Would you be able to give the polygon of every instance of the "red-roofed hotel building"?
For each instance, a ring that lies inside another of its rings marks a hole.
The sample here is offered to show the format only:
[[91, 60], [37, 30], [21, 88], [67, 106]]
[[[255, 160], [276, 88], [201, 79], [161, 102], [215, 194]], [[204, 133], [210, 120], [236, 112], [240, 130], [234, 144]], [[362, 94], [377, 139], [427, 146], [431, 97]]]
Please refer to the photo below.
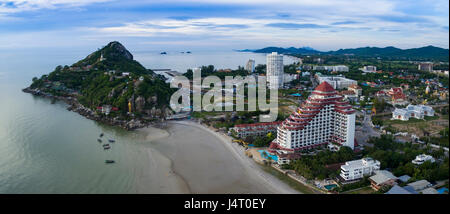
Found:
[[272, 143], [270, 147], [271, 151], [277, 150], [291, 152], [312, 148], [333, 142], [343, 146], [347, 146], [354, 149], [355, 117], [355, 112], [349, 103], [343, 99], [329, 83], [323, 82], [317, 87], [303, 104], [278, 127], [277, 133], [277, 137]]

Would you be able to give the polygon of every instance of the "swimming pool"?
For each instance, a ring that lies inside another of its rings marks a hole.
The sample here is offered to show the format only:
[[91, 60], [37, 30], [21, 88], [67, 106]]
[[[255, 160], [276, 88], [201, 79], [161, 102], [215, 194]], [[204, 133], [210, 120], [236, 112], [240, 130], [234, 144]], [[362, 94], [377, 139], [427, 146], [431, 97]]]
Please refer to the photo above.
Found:
[[331, 185], [325, 185], [324, 188], [328, 189], [326, 190], [331, 190], [336, 187], [338, 186], [335, 184], [329, 184]]
[[[265, 158], [271, 157], [272, 160], [277, 161], [278, 161], [278, 157], [274, 155], [270, 155], [267, 151], [263, 150], [258, 150], [258, 151], [264, 159]], [[262, 153], [266, 152], [267, 156], [266, 156]]]
[[437, 190], [439, 194], [445, 194], [445, 192], [448, 192], [448, 188], [444, 187], [442, 188], [441, 188]]

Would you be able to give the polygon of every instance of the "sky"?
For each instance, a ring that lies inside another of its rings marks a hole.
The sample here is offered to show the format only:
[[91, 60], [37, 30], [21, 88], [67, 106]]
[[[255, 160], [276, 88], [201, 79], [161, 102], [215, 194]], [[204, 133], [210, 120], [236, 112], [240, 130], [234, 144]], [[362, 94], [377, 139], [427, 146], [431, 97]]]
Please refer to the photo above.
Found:
[[36, 48], [85, 48], [100, 47], [111, 41], [119, 41], [125, 45], [139, 51], [180, 50], [212, 50], [255, 49], [269, 46], [286, 47], [310, 47], [323, 51], [371, 46], [381, 47], [392, 46], [405, 49], [431, 45], [445, 48], [449, 48], [449, 0], [443, 0], [280, 0], [276, 1], [266, 0], [167, 0], [163, 1], [155, 0], [148, 1], [126, 0], [0, 0], [0, 50]]

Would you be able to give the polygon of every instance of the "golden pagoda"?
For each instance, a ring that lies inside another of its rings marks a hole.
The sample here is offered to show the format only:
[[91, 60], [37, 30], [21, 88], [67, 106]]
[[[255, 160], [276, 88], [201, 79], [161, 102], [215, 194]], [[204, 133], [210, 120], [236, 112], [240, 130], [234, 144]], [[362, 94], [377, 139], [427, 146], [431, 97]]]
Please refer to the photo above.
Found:
[[132, 112], [132, 105], [130, 100], [128, 103], [129, 114], [130, 113]]

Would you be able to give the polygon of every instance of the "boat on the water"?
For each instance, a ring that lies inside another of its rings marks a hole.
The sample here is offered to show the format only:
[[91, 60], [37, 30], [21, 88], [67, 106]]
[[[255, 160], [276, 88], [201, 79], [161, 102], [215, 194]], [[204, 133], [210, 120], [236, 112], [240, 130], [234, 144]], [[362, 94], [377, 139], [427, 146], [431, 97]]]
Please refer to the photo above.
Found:
[[159, 54], [168, 54], [166, 52], [162, 52]]
[[103, 137], [104, 135], [104, 133], [102, 133], [101, 132], [100, 137]]
[[103, 150], [107, 150], [111, 148], [109, 145], [107, 146], [102, 147], [105, 149]]
[[111, 145], [107, 144], [103, 144], [103, 147], [109, 147]]
[[114, 139], [110, 139], [108, 140], [110, 143], [114, 143], [116, 141]]
[[189, 54], [192, 52], [190, 51], [185, 52]]
[[97, 140], [100, 144], [102, 141], [101, 139], [97, 139]]
[[109, 164], [110, 163], [115, 163], [115, 161], [113, 160], [105, 160], [105, 163]]

